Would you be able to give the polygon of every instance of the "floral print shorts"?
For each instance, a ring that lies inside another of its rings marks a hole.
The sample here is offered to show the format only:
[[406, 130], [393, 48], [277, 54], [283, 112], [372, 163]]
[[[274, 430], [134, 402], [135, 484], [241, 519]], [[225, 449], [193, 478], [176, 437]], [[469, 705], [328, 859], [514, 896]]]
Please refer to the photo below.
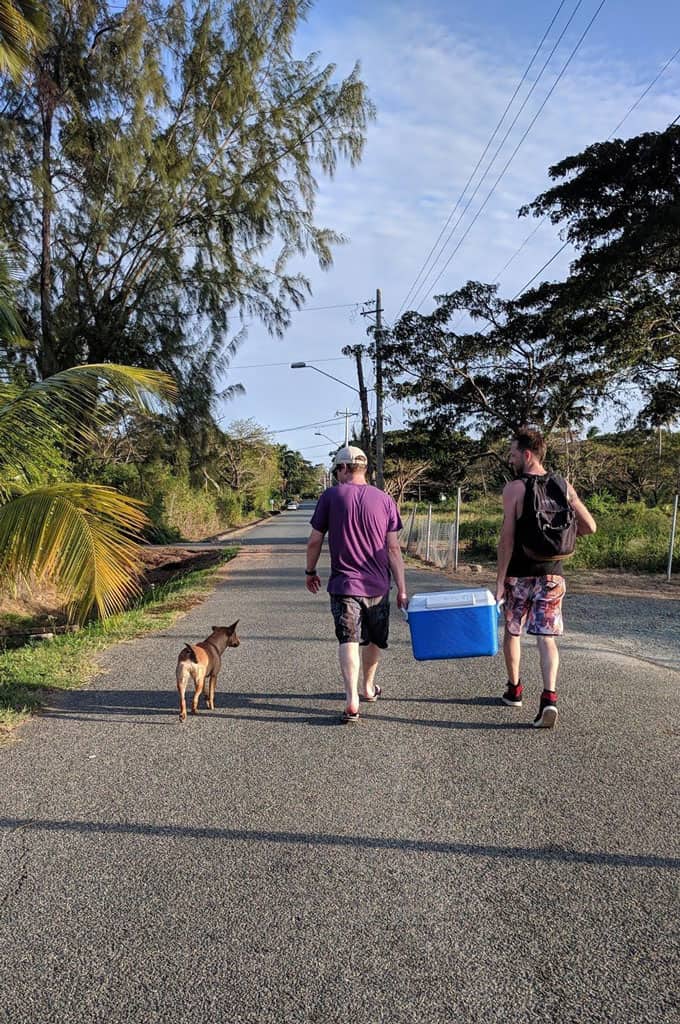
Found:
[[520, 636], [524, 624], [528, 634], [536, 635], [559, 636], [563, 635], [562, 601], [566, 591], [564, 578], [559, 575], [546, 575], [535, 577], [507, 577], [505, 581], [505, 603], [504, 608], [506, 629], [512, 636]]

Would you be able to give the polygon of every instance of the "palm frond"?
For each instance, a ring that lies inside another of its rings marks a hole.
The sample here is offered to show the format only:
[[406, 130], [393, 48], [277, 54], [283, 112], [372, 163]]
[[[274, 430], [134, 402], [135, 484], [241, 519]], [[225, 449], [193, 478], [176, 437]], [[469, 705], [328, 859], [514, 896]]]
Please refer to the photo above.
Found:
[[121, 610], [139, 590], [137, 582], [140, 566], [138, 538], [148, 521], [141, 502], [124, 496], [109, 487], [75, 483], [38, 488], [0, 506], [0, 571], [4, 578], [19, 579], [33, 575], [50, 579], [64, 595], [73, 618], [83, 621], [94, 607], [102, 618]]
[[23, 341], [21, 325], [15, 308], [15, 298], [18, 288], [18, 279], [8, 255], [0, 250], [0, 341], [11, 342]]
[[171, 399], [176, 393], [176, 386], [169, 376], [159, 371], [109, 364], [91, 364], [70, 368], [18, 392], [7, 385], [0, 385], [0, 501], [7, 493], [3, 486], [3, 480], [19, 474], [30, 480], [36, 437], [49, 431], [57, 441], [67, 440], [74, 450], [84, 450], [92, 440], [97, 428], [117, 415], [125, 401], [131, 401], [148, 411], [159, 401]]
[[45, 6], [35, 0], [0, 0], [0, 71], [6, 71], [17, 80], [25, 69], [29, 60], [29, 49], [32, 44], [45, 42]]

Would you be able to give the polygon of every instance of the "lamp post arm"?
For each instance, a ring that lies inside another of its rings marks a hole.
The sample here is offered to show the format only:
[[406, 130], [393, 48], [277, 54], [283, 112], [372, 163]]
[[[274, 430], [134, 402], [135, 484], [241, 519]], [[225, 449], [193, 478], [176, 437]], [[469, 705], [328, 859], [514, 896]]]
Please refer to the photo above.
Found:
[[345, 386], [358, 393], [359, 393], [359, 389], [348, 383], [310, 364], [304, 363], [293, 363], [290, 368], [310, 368], [331, 379]]

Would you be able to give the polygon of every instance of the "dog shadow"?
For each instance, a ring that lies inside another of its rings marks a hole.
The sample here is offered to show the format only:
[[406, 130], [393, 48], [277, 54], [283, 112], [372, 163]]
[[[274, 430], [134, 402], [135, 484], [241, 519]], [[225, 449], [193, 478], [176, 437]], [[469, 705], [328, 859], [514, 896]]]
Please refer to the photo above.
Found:
[[[82, 721], [139, 718], [164, 720], [170, 715], [179, 718], [179, 709], [176, 691], [169, 690], [127, 689], [54, 692], [41, 714], [54, 718], [78, 719]], [[336, 714], [330, 715], [327, 709], [295, 705], [291, 702], [321, 701], [336, 704], [343, 700], [344, 694], [340, 692], [306, 693], [243, 692], [218, 690], [215, 696], [215, 709], [211, 711], [205, 707], [203, 695], [197, 716], [187, 716], [203, 719], [226, 717], [269, 720], [304, 721], [310, 724], [322, 724], [322, 719], [335, 722]]]
[[[269, 723], [323, 727], [341, 725], [340, 712], [344, 702], [344, 693], [340, 691], [308, 692], [246, 692], [217, 690], [214, 710], [205, 709], [202, 698], [198, 716], [188, 716], [189, 727], [193, 718], [211, 720], [239, 720], [260, 724]], [[177, 697], [173, 691], [142, 689], [79, 690], [56, 694], [42, 712], [46, 716], [86, 722], [128, 723], [133, 719], [143, 719], [145, 724], [165, 726], [169, 717], [180, 721]], [[524, 725], [514, 722], [471, 722], [433, 719], [399, 714], [399, 705], [416, 703], [441, 705], [452, 704], [487, 707], [498, 706], [498, 701], [491, 697], [465, 698], [383, 698], [376, 704], [362, 705], [362, 722], [404, 724], [456, 730], [476, 730], [523, 729]], [[333, 704], [332, 712], [325, 705]]]

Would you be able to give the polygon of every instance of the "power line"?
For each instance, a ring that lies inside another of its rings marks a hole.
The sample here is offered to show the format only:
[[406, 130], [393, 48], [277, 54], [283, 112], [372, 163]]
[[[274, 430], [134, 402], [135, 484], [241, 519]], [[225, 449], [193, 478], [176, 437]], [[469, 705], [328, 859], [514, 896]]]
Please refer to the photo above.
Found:
[[[273, 434], [277, 434], [299, 430], [336, 423], [345, 419], [344, 413], [342, 416], [337, 416], [321, 421], [301, 425], [294, 427], [275, 430], [266, 429], [266, 433]], [[214, 422], [219, 423], [228, 418], [228, 413], [218, 418]], [[357, 415], [355, 412], [353, 415]]]
[[[437, 256], [437, 260], [441, 257], [495, 163], [502, 149], [544, 74], [581, 5], [583, 0], [578, 1], [544, 63], [538, 75], [521, 104], [492, 157], [455, 223], [441, 247]], [[428, 290], [428, 285], [424, 282], [420, 290], [421, 294], [417, 306], [421, 304]]]
[[338, 416], [318, 422], [300, 425], [295, 427], [279, 429], [280, 430], [268, 430], [267, 433], [275, 434], [279, 434], [287, 432], [292, 432], [317, 426], [327, 425], [339, 422], [344, 420], [346, 416]]
[[[326, 442], [326, 444], [309, 445], [301, 447], [302, 448], [296, 449], [302, 452], [305, 451], [309, 451], [318, 449], [322, 448], [328, 450], [328, 446], [330, 442]], [[335, 442], [332, 443], [335, 444]]]
[[513, 296], [513, 300], [523, 293], [550, 264], [566, 249], [569, 244], [568, 240], [549, 258], [524, 286]]
[[[663, 75], [672, 62], [680, 55], [680, 46], [666, 62], [660, 71], [643, 91], [634, 103], [630, 106], [625, 114], [608, 136], [609, 142], [644, 98]], [[545, 214], [534, 228], [523, 241], [503, 267], [496, 275], [493, 280], [493, 284], [502, 276], [511, 264], [548, 219], [548, 214]], [[559, 248], [555, 254], [544, 264], [518, 294], [525, 290], [536, 278], [565, 248], [566, 244]], [[680, 118], [680, 113], [669, 126], [675, 125]]]
[[476, 212], [472, 220], [459, 240], [456, 246], [439, 273], [429, 287], [433, 288], [445, 272], [467, 236], [486, 206], [526, 138], [537, 120], [570, 64], [604, 5], [607, 0], [601, 0], [600, 4], [568, 57], [559, 74], [502, 170], [483, 202]]
[[528, 243], [536, 234], [548, 218], [545, 214], [544, 216], [526, 237], [503, 267], [496, 275], [491, 283], [496, 283]]
[[[312, 307], [304, 307], [292, 310], [292, 314], [297, 313], [302, 313], [312, 311], [319, 311], [348, 308], [355, 308], [365, 303], [361, 301], [356, 302]], [[252, 323], [261, 322], [259, 317], [250, 317], [240, 322], [240, 330]]]
[[616, 126], [610, 134], [609, 139], [611, 139], [639, 104], [662, 76], [670, 65], [680, 53], [680, 46], [676, 50], [656, 76], [634, 103], [632, 105], [621, 120]]
[[[416, 286], [429, 262], [432, 255], [444, 233], [451, 221], [475, 175], [506, 117], [545, 41], [566, 0], [561, 1], [542, 38], [536, 49], [503, 113], [468, 179], [449, 216], [442, 228], [437, 238], [400, 306], [397, 317], [406, 305], [411, 295], [416, 293]], [[543, 69], [536, 82], [540, 79]]]
[[312, 307], [305, 307], [295, 310], [295, 312], [304, 312], [325, 310], [345, 308], [356, 307], [363, 304], [362, 302], [354, 302], [350, 303]]

